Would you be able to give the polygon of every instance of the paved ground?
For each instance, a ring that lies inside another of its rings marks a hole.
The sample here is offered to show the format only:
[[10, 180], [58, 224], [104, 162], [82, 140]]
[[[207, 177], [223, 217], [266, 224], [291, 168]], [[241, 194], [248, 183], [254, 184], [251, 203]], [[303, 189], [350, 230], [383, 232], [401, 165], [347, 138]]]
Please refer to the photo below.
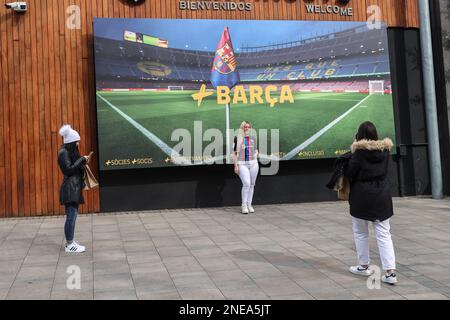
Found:
[[[348, 273], [348, 266], [355, 263], [355, 252], [351, 229], [351, 222], [346, 203], [293, 204], [277, 206], [256, 206], [257, 213], [246, 216], [239, 214], [235, 208], [204, 209], [144, 212], [80, 216], [77, 227], [77, 240], [88, 247], [87, 253], [74, 256], [63, 252], [63, 217], [0, 220], [0, 299], [450, 299], [450, 200], [436, 201], [421, 198], [395, 199], [396, 215], [391, 222], [398, 263], [400, 283], [396, 286], [381, 285], [381, 289], [368, 289], [365, 279]], [[67, 268], [74, 265], [81, 269], [81, 290], [67, 290]], [[379, 265], [375, 240], [371, 239], [373, 265]]]

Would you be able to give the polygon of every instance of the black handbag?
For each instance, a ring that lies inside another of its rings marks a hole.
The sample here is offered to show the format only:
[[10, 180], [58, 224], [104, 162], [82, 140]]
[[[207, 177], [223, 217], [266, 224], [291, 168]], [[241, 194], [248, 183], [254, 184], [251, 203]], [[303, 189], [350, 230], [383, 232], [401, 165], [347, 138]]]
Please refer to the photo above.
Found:
[[338, 199], [343, 200], [348, 200], [350, 191], [350, 181], [345, 176], [345, 169], [351, 156], [350, 152], [343, 155], [336, 159], [333, 174], [330, 180], [327, 184], [326, 187], [337, 192]]

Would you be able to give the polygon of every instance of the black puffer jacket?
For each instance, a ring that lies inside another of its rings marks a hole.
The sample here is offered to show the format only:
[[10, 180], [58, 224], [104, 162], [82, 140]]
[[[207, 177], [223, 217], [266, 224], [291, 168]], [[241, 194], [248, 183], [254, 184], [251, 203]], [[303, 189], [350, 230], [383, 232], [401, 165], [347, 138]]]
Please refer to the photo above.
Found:
[[84, 165], [86, 161], [85, 157], [80, 157], [74, 162], [72, 162], [69, 155], [69, 151], [63, 146], [58, 154], [58, 163], [61, 170], [64, 175], [64, 179], [60, 189], [60, 203], [63, 205], [71, 204], [74, 205], [83, 204], [84, 202], [82, 191], [84, 187], [84, 182], [83, 178], [84, 174]]
[[350, 214], [354, 217], [371, 221], [383, 221], [393, 216], [393, 207], [389, 181], [387, 176], [390, 153], [393, 143], [388, 137], [386, 139], [377, 141], [363, 140], [355, 142], [352, 146], [352, 156], [346, 169], [345, 175], [349, 178], [351, 185], [349, 200], [350, 208]]

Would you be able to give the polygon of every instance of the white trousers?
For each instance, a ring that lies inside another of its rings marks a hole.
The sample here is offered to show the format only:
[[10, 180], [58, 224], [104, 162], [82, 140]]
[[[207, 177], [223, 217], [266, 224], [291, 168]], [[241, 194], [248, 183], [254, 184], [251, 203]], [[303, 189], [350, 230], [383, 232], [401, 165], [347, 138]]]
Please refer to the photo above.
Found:
[[[373, 222], [378, 248], [383, 270], [396, 270], [396, 265], [394, 248], [391, 236], [389, 219], [382, 222], [377, 221]], [[368, 230], [369, 221], [352, 217], [354, 237], [358, 259], [360, 265], [370, 265], [369, 246], [369, 228]]]
[[248, 162], [243, 162], [239, 163], [239, 175], [242, 182], [242, 205], [250, 205], [252, 204], [254, 189], [257, 177], [259, 171], [259, 167], [258, 162], [255, 160]]

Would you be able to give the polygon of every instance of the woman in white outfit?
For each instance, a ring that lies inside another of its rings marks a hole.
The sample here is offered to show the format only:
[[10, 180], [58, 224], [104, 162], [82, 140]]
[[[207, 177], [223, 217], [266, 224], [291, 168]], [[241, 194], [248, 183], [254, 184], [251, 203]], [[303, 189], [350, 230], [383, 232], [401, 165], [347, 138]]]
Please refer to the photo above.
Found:
[[254, 189], [259, 169], [257, 157], [258, 157], [258, 153], [255, 135], [252, 132], [252, 126], [250, 122], [244, 121], [241, 125], [239, 131], [238, 136], [234, 138], [234, 151], [233, 156], [235, 173], [239, 176], [242, 182], [242, 214], [254, 213], [255, 211], [252, 204]]

